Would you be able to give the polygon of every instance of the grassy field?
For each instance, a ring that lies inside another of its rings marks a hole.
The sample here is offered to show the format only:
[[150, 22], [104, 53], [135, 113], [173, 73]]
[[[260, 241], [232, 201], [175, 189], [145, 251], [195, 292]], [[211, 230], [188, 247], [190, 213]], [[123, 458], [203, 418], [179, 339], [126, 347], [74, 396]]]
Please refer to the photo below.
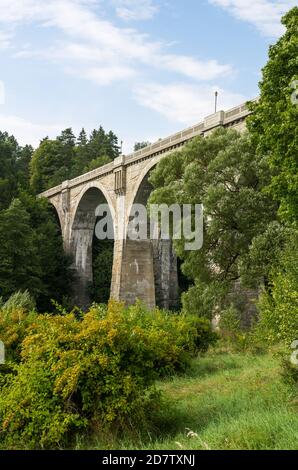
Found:
[[200, 449], [204, 450], [213, 449], [298, 449], [298, 401], [291, 390], [281, 381], [280, 374], [279, 359], [270, 354], [261, 355], [210, 353], [205, 357], [194, 360], [191, 369], [184, 375], [161, 381], [158, 386], [164, 393], [168, 401], [161, 415], [156, 417], [156, 429], [144, 435], [131, 437], [116, 442], [110, 441], [104, 444], [98, 440], [87, 446], [78, 441], [77, 448], [118, 449], [141, 449], [152, 450], [156, 449], [183, 450]]

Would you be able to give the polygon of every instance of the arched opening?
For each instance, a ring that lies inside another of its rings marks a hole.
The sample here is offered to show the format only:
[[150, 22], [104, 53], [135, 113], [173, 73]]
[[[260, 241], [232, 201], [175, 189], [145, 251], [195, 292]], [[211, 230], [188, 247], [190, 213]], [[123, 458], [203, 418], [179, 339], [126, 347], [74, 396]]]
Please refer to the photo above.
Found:
[[94, 301], [101, 303], [105, 303], [109, 300], [112, 271], [114, 241], [113, 230], [113, 219], [111, 211], [106, 198], [101, 190], [96, 187], [91, 187], [83, 194], [77, 207], [71, 230], [71, 252], [73, 257], [74, 283], [74, 302], [80, 307], [85, 309]]
[[59, 212], [55, 204], [50, 200], [48, 200], [48, 209], [55, 222], [57, 226], [57, 231], [59, 235], [59, 236], [63, 237], [62, 229], [63, 221], [61, 220]]
[[53, 299], [59, 304], [68, 307], [71, 295], [72, 279], [70, 268], [70, 261], [69, 257], [64, 250], [64, 245], [61, 220], [56, 205], [50, 200], [40, 200], [39, 212], [32, 217], [32, 223], [39, 236], [36, 243], [39, 248], [39, 261], [41, 269], [39, 276], [40, 283], [43, 287], [35, 297], [38, 312], [48, 312], [53, 310]]
[[[134, 242], [135, 246], [139, 245], [143, 258], [146, 251], [148, 252], [147, 259], [145, 257], [145, 262], [149, 263], [150, 249], [153, 266], [155, 304], [159, 307], [171, 310], [177, 310], [181, 305], [181, 296], [184, 291], [188, 289], [190, 282], [183, 274], [181, 268], [182, 262], [177, 257], [174, 248], [172, 239], [162, 237], [159, 229], [155, 221], [150, 218], [149, 210], [147, 210], [147, 221], [136, 225], [136, 230], [139, 230], [139, 239]], [[141, 205], [147, 208], [149, 197], [154, 188], [150, 182], [150, 176], [155, 167], [154, 165], [146, 174], [142, 180], [135, 195], [129, 218], [130, 222], [134, 222], [139, 216], [138, 206]], [[147, 233], [147, 241], [145, 242], [144, 237]]]

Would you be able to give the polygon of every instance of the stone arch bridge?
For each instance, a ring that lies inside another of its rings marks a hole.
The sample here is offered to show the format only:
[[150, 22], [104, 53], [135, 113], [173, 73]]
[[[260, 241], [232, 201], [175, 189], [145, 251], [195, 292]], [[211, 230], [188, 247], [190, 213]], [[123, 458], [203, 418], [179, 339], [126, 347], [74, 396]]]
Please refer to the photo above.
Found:
[[[220, 111], [205, 118], [203, 122], [170, 136], [128, 156], [121, 156], [112, 162], [46, 191], [38, 196], [47, 198], [56, 209], [60, 221], [65, 251], [72, 255], [75, 274], [74, 299], [78, 305], [84, 308], [89, 304], [88, 287], [93, 278], [92, 267], [92, 244], [96, 220], [95, 209], [101, 203], [108, 203], [113, 220], [115, 241], [110, 297], [130, 304], [139, 299], [152, 309], [156, 304], [167, 309], [177, 305], [178, 287], [177, 262], [170, 240], [142, 240], [136, 241], [121, 239], [119, 233], [124, 230], [128, 223], [132, 206], [136, 202], [145, 204], [149, 196], [151, 188], [148, 182], [148, 174], [160, 160], [171, 152], [180, 148], [196, 136], [205, 136], [218, 127], [233, 127], [241, 132], [245, 127], [245, 119], [250, 113], [245, 104], [226, 111]], [[123, 210], [119, 210], [121, 200]]]

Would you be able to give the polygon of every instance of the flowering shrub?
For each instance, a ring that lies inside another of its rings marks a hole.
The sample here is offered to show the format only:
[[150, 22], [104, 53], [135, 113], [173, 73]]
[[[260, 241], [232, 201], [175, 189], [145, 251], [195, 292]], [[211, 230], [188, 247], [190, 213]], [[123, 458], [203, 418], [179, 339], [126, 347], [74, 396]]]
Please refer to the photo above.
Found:
[[21, 363], [15, 367], [15, 373], [10, 375], [0, 392], [0, 440], [9, 448], [53, 448], [66, 444], [75, 432], [93, 428], [121, 430], [125, 428], [132, 418], [140, 422], [152, 400], [156, 395], [153, 386], [154, 381], [160, 374], [169, 373], [186, 367], [191, 356], [199, 350], [205, 350], [209, 341], [214, 339], [208, 321], [180, 315], [168, 314], [157, 309], [153, 312], [149, 312], [139, 304], [126, 309], [122, 304], [111, 302], [108, 308], [94, 305], [81, 321], [73, 314], [54, 316], [44, 315], [36, 316], [22, 344]]

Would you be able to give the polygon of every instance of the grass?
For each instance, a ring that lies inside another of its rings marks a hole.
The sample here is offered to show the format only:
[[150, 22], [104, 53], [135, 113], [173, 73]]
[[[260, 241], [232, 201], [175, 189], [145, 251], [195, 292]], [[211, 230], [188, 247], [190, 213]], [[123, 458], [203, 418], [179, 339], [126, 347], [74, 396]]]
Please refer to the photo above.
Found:
[[205, 357], [194, 360], [190, 369], [185, 375], [176, 376], [158, 383], [158, 388], [163, 391], [167, 401], [158, 415], [154, 417], [155, 423], [154, 429], [141, 436], [137, 433], [122, 440], [105, 442], [96, 439], [87, 445], [79, 441], [76, 448], [111, 449], [179, 450], [208, 449], [245, 449], [249, 450], [282, 449], [298, 449], [298, 404], [289, 388], [281, 381], [279, 361], [273, 354], [259, 355], [218, 353], [214, 352]]

